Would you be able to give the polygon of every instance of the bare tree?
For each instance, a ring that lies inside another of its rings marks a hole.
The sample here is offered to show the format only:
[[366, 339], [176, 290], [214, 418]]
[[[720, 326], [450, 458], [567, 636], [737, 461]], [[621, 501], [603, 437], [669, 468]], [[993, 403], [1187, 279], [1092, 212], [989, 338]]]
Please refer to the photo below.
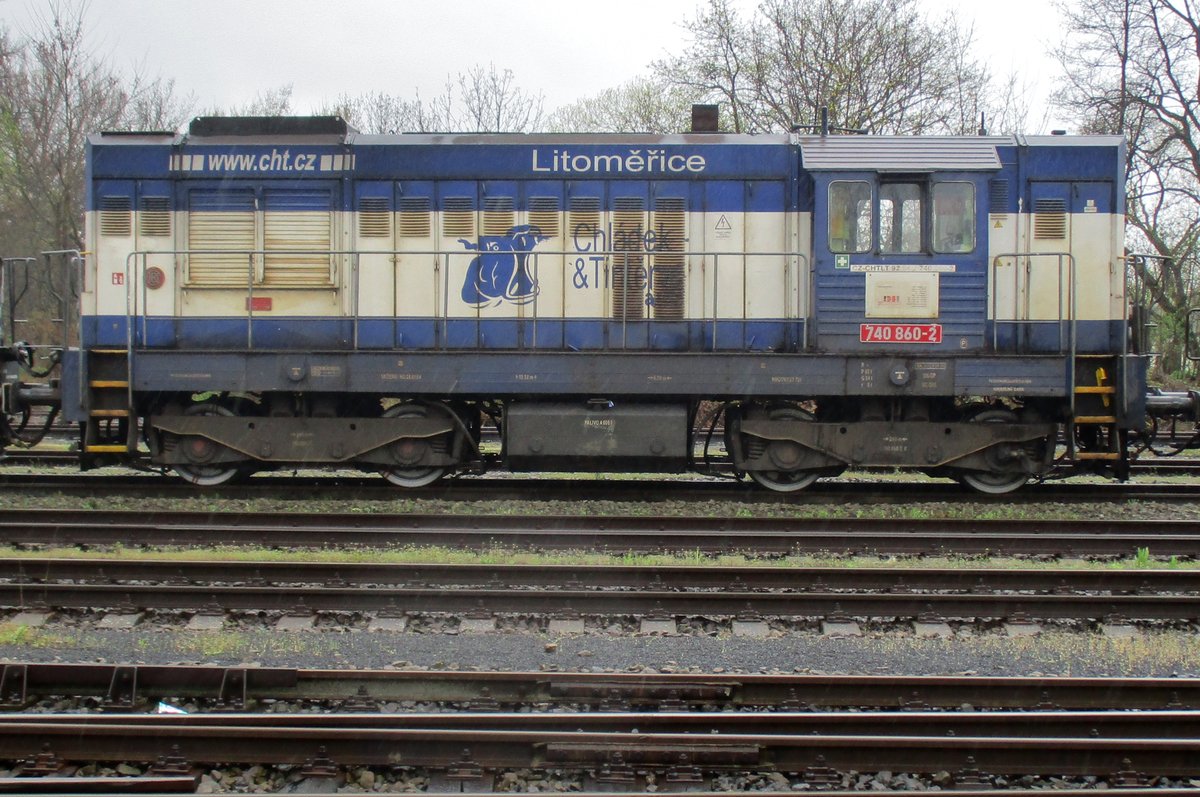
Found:
[[1158, 366], [1168, 372], [1181, 372], [1187, 310], [1196, 303], [1200, 272], [1200, 113], [1200, 25], [1194, 0], [1092, 0], [1060, 3], [1068, 27], [1067, 37], [1056, 53], [1065, 73], [1055, 99], [1060, 107], [1073, 114], [1083, 132], [1123, 134], [1127, 140], [1127, 215], [1131, 247], [1155, 257], [1131, 260], [1136, 287], [1159, 312], [1160, 344], [1164, 357]]
[[741, 19], [728, 0], [710, 0], [683, 27], [691, 39], [689, 47], [682, 55], [654, 62], [652, 68], [655, 78], [664, 85], [677, 88], [699, 100], [716, 103], [726, 108], [730, 118], [731, 132], [757, 132], [767, 128], [759, 118], [761, 114], [757, 98], [762, 81], [761, 68], [755, 57], [760, 48], [754, 40], [762, 31]]
[[86, 7], [52, 2], [46, 14], [37, 18], [34, 29], [15, 42], [5, 33], [0, 44], [0, 161], [4, 166], [4, 180], [0, 188], [0, 204], [11, 223], [0, 230], [0, 250], [9, 253], [64, 247], [83, 248], [82, 220], [84, 181], [84, 146], [87, 134], [103, 130], [174, 129], [185, 119], [188, 101], [175, 97], [173, 82], [141, 75], [140, 71], [128, 76], [86, 47]]
[[371, 93], [357, 96], [341, 95], [332, 103], [326, 103], [318, 112], [339, 114], [361, 131], [370, 133], [407, 132], [531, 132], [540, 128], [545, 118], [543, 94], [532, 93], [516, 85], [512, 70], [497, 70], [494, 65], [477, 65], [455, 76], [448, 76], [443, 91], [429, 100], [423, 100], [417, 91], [413, 100], [381, 93]]
[[971, 56], [972, 32], [951, 15], [939, 20], [927, 20], [918, 12], [916, 0], [764, 0], [750, 20], [740, 19], [727, 0], [708, 0], [707, 6], [684, 25], [692, 40], [684, 54], [654, 63], [656, 77], [728, 107], [734, 132], [780, 131], [815, 120], [821, 107], [828, 107], [835, 125], [887, 133], [970, 133], [976, 130], [989, 93], [989, 71]]
[[421, 109], [419, 103], [391, 95], [376, 92], [356, 96], [342, 95], [333, 103], [318, 109], [317, 113], [338, 115], [345, 119], [353, 128], [365, 133], [395, 133], [421, 129]]
[[699, 97], [688, 89], [669, 85], [652, 78], [639, 77], [620, 86], [558, 108], [548, 118], [547, 129], [557, 132], [641, 132], [666, 134], [687, 130], [690, 123], [690, 107]]
[[272, 88], [258, 91], [250, 101], [237, 105], [226, 107], [214, 107], [204, 110], [202, 115], [213, 116], [285, 116], [293, 113], [291, 102], [293, 87], [291, 83]]
[[418, 118], [423, 130], [452, 132], [530, 132], [541, 128], [544, 116], [544, 94], [534, 94], [516, 85], [514, 73], [510, 69], [497, 70], [493, 63], [486, 66], [476, 65], [452, 78], [448, 77], [443, 93], [428, 103], [422, 104], [418, 95]]

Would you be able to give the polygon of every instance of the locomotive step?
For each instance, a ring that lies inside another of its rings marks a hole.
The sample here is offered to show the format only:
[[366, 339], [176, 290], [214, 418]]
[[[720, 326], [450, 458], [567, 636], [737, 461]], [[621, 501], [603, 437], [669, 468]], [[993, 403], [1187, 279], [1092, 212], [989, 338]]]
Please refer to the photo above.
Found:
[[129, 382], [125, 380], [93, 380], [89, 382], [89, 386], [93, 388], [129, 388]]
[[1111, 395], [1116, 393], [1116, 388], [1112, 386], [1077, 386], [1074, 391], [1077, 394], [1102, 394]]
[[91, 444], [83, 446], [85, 453], [127, 453], [131, 450], [126, 445], [120, 444]]
[[89, 411], [89, 416], [95, 418], [116, 418], [129, 417], [129, 410], [125, 409], [93, 409]]
[[1118, 423], [1116, 416], [1078, 416], [1074, 418], [1075, 425], [1109, 425]]
[[1074, 456], [1078, 460], [1119, 460], [1120, 456], [1120, 452], [1079, 452]]

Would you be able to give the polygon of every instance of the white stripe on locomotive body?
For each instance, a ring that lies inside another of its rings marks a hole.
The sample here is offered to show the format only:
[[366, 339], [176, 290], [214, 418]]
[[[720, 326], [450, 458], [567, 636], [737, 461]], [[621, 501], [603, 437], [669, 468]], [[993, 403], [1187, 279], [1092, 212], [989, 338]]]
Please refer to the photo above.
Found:
[[[528, 263], [537, 285], [536, 296], [524, 302], [502, 301], [480, 305], [463, 301], [463, 287], [480, 252], [467, 247], [458, 233], [446, 232], [445, 214], [432, 210], [429, 236], [361, 237], [358, 213], [332, 213], [331, 240], [346, 240], [344, 252], [330, 256], [332, 283], [327, 287], [273, 287], [254, 280], [253, 295], [272, 298], [270, 309], [256, 309], [255, 315], [301, 317], [359, 316], [365, 318], [614, 318], [613, 292], [620, 289], [616, 267], [623, 254], [611, 252], [612, 210], [600, 212], [601, 233], [575, 237], [566, 232], [566, 210], [560, 210], [557, 234], [544, 237], [530, 252]], [[685, 213], [686, 241], [681, 251], [683, 268], [683, 320], [720, 319], [795, 319], [807, 316], [811, 229], [811, 213], [722, 211]], [[166, 280], [160, 289], [136, 291], [139, 311], [154, 316], [245, 318], [251, 278], [248, 269], [244, 284], [206, 287], [189, 282], [186, 255], [155, 254], [129, 259], [130, 252], [188, 251], [188, 213], [173, 212], [169, 236], [143, 236], [138, 210], [132, 213], [130, 236], [100, 235], [99, 210], [86, 213], [87, 238], [92, 244], [83, 310], [86, 315], [119, 316], [126, 314], [126, 279], [138, 285], [143, 266], [160, 267]], [[652, 246], [627, 255], [653, 275], [657, 251]], [[646, 319], [654, 319], [653, 285], [636, 286]], [[522, 210], [515, 213], [516, 226], [530, 224], [529, 212]], [[390, 229], [400, 230], [399, 211], [393, 211]], [[481, 230], [483, 211], [476, 211], [475, 231]]]
[[[708, 254], [687, 256], [685, 318], [804, 318], [808, 313], [808, 268], [811, 263], [811, 213], [688, 213], [689, 250]], [[533, 317], [534, 305], [502, 303], [484, 308], [466, 304], [459, 292], [476, 251], [466, 249], [456, 236], [432, 235], [426, 238], [368, 238], [355, 236], [357, 214], [334, 214], [334, 239], [349, 238], [348, 250], [358, 250], [358, 314], [363, 317]], [[1123, 320], [1125, 268], [1121, 259], [1122, 216], [1105, 213], [1065, 214], [1066, 240], [1040, 240], [1034, 237], [1034, 213], [994, 214], [989, 218], [988, 262], [1012, 252], [1051, 253], [1070, 251], [1076, 271], [1076, 317], [1081, 320]], [[537, 269], [536, 315], [542, 318], [609, 318], [605, 289], [596, 289], [596, 278], [604, 279], [604, 269], [589, 250], [577, 251], [561, 222], [558, 234], [538, 243], [531, 262]], [[97, 235], [99, 210], [87, 213], [87, 238], [91, 243], [87, 284], [82, 309], [86, 315], [125, 315], [126, 303], [126, 260], [132, 251], [186, 250], [187, 213], [173, 212], [170, 237], [146, 236], [134, 210], [129, 237]], [[1054, 320], [1069, 317], [1070, 298], [1065, 270], [1061, 282], [1056, 257], [1031, 259], [1028, 272], [1016, 276], [1011, 257], [989, 271], [996, 279], [988, 312], [996, 320]], [[196, 289], [186, 284], [184, 259], [163, 254], [136, 261], [162, 270], [166, 280], [161, 289], [137, 292], [140, 309], [155, 316], [244, 316], [246, 288]], [[353, 256], [332, 257], [335, 286], [329, 289], [269, 288], [256, 283], [254, 292], [273, 297], [272, 309], [262, 314], [324, 317], [353, 314]], [[432, 230], [442, 230], [440, 214], [433, 212]], [[526, 211], [518, 214], [519, 223], [528, 224]], [[576, 272], [582, 258], [582, 276]]]
[[[1075, 316], [1077, 320], [1125, 320], [1125, 269], [1123, 259], [1123, 215], [1107, 213], [1064, 213], [1064, 237], [1046, 240], [1035, 237], [1035, 213], [1014, 214], [991, 214], [989, 221], [989, 275], [996, 281], [989, 285], [989, 319], [1001, 321], [1053, 321], [1071, 318], [1070, 268], [1075, 270]], [[997, 258], [1016, 252], [1031, 253], [1042, 257], [1022, 258], [1003, 257], [997, 265]], [[1072, 259], [1062, 258], [1061, 275], [1057, 253], [1069, 252]]]

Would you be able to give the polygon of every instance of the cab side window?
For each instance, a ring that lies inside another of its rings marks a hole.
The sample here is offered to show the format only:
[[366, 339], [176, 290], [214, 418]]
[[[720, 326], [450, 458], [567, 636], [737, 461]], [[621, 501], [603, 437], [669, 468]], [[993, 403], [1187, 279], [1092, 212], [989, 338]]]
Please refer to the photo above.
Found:
[[829, 187], [828, 235], [830, 251], [836, 253], [861, 253], [871, 251], [873, 242], [873, 202], [871, 185], [865, 181], [833, 181]]
[[885, 253], [918, 253], [922, 251], [923, 201], [922, 185], [918, 183], [884, 183], [880, 185], [879, 202], [880, 224], [880, 252]]
[[932, 196], [933, 202], [933, 248], [936, 253], [963, 253], [972, 251], [975, 247], [975, 189], [973, 184], [964, 182], [945, 182], [934, 184]]

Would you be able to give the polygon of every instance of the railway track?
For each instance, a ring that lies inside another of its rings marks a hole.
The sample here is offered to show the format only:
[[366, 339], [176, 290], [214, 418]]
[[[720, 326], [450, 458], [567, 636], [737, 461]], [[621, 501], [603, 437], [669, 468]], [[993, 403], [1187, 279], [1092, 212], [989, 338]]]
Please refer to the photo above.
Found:
[[[76, 766], [118, 761], [143, 777], [124, 781], [128, 794], [138, 785], [181, 790], [207, 766], [283, 767], [295, 791], [328, 791], [338, 782], [386, 779], [431, 791], [492, 792], [530, 781], [599, 792], [702, 790], [736, 782], [766, 784], [771, 791], [847, 787], [869, 777], [882, 782], [900, 772], [964, 794], [1012, 782], [1030, 785], [1047, 776], [1061, 795], [1065, 778], [1101, 779], [1110, 797], [1134, 797], [1127, 787], [1157, 784], [1156, 796], [1185, 794], [1165, 787], [1200, 774], [1200, 679], [971, 678], [852, 676], [347, 671], [169, 666], [8, 664], [0, 678], [7, 714], [0, 715], [0, 756], [22, 775], [42, 775], [47, 791], [72, 785], [59, 774]], [[104, 714], [12, 713], [44, 694], [103, 699]], [[147, 714], [156, 700], [188, 701], [189, 714]], [[279, 701], [324, 705], [324, 710], [278, 711]], [[438, 711], [395, 711], [394, 702], [407, 700]]]
[[582, 616], [641, 617], [643, 630], [649, 622], [669, 623], [690, 617], [735, 618], [734, 631], [763, 635], [767, 618], [821, 618], [846, 624], [853, 618], [914, 620], [929, 624], [957, 620], [1073, 620], [1121, 625], [1134, 621], [1193, 621], [1200, 617], [1200, 572], [1187, 570], [1090, 571], [1075, 569], [1035, 570], [662, 567], [632, 566], [589, 567], [583, 584], [578, 566], [536, 565], [393, 565], [338, 563], [205, 562], [99, 559], [0, 559], [0, 605], [22, 609], [44, 607], [52, 610], [114, 608], [129, 615], [144, 610], [218, 613], [285, 612], [294, 618], [323, 613], [367, 613], [392, 618], [457, 615], [474, 619], [474, 630], [486, 630], [507, 615], [532, 614], [576, 623], [568, 629], [584, 631]]
[[536, 501], [718, 501], [751, 504], [842, 504], [852, 500], [863, 505], [926, 502], [976, 503], [1049, 502], [1121, 503], [1128, 501], [1193, 502], [1200, 499], [1200, 483], [1115, 483], [1089, 484], [1061, 480], [1027, 485], [1017, 494], [994, 496], [967, 492], [953, 481], [893, 480], [894, 476], [863, 473], [820, 482], [795, 494], [767, 491], [749, 482], [713, 477], [655, 475], [649, 478], [620, 477], [575, 479], [550, 476], [465, 476], [452, 478], [424, 487], [399, 490], [374, 475], [342, 472], [319, 475], [256, 475], [242, 483], [200, 489], [172, 477], [111, 469], [99, 472], [77, 473], [0, 473], [0, 489], [82, 496], [104, 495], [137, 498], [193, 498], [245, 500], [263, 498], [286, 500], [344, 500], [389, 501], [398, 499], [457, 501], [531, 500]]
[[1149, 776], [1193, 777], [1200, 769], [1200, 739], [1195, 737], [1195, 712], [1161, 712], [1073, 714], [980, 712], [945, 715], [918, 712], [866, 715], [716, 713], [699, 715], [543, 715], [488, 713], [464, 715], [365, 715], [11, 716], [0, 718], [0, 759], [87, 762], [122, 760], [170, 762], [177, 770], [208, 762], [300, 766], [329, 777], [345, 766], [418, 767], [436, 770], [466, 791], [489, 790], [498, 773], [517, 769], [583, 771], [592, 784], [633, 784], [648, 773], [663, 781], [701, 785], [715, 772], [794, 772], [799, 783], [827, 784], [844, 771], [950, 772], [952, 783], [979, 786], [987, 773], [1106, 777], [1115, 785], [1139, 785]]
[[987, 555], [1129, 557], [1144, 548], [1157, 557], [1200, 557], [1200, 521], [1094, 520], [1009, 520], [834, 518], [816, 519], [700, 517], [405, 514], [269, 512], [143, 511], [8, 509], [0, 517], [0, 544], [22, 547], [150, 547], [259, 546], [289, 548], [406, 547], [444, 546], [462, 549], [565, 550], [628, 552], [666, 552], [741, 553], [776, 556], [797, 553], [920, 555]]
[[763, 674], [756, 673], [558, 672], [343, 670], [235, 666], [25, 663], [0, 665], [0, 710], [19, 711], [49, 696], [95, 699], [104, 710], [150, 711], [162, 700], [188, 701], [204, 710], [271, 711], [276, 703], [319, 704], [342, 711], [396, 711], [399, 704], [457, 710], [552, 711], [567, 708], [578, 711], [690, 711], [739, 710], [772, 711], [868, 709], [956, 711], [982, 709], [1039, 711], [1154, 710], [1200, 709], [1200, 678], [1125, 678]]

